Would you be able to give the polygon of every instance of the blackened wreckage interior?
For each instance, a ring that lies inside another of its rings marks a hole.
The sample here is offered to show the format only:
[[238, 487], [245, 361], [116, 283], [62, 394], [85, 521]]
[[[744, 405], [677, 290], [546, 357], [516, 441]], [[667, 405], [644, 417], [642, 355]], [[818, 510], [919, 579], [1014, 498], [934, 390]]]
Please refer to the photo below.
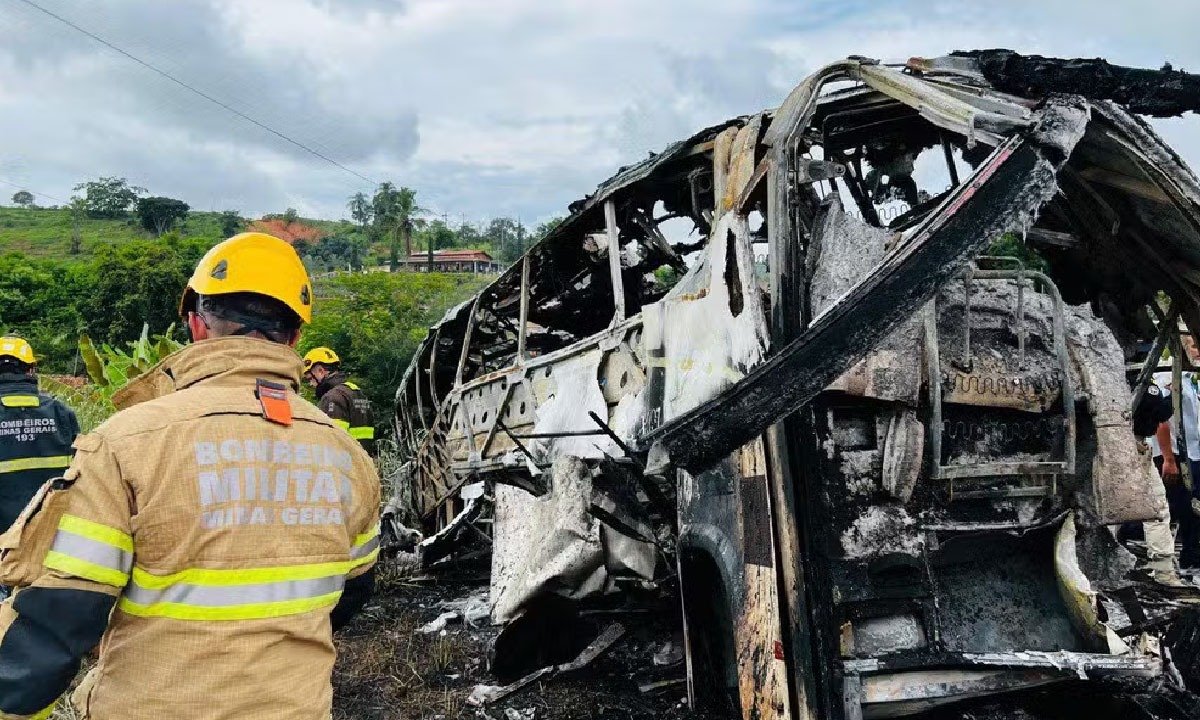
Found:
[[[570, 217], [483, 291], [432, 327], [396, 396], [400, 443], [412, 456], [403, 491], [428, 537], [419, 546], [427, 564], [447, 554], [478, 520], [491, 518], [493, 620], [518, 620], [548, 594], [583, 601], [639, 584], [678, 580], [683, 593], [692, 696], [754, 718], [903, 717], [956, 701], [1068, 681], [1170, 674], [1159, 633], [1196, 598], [1189, 590], [1158, 585], [1108, 528], [1166, 516], [1161, 486], [1131, 432], [1127, 366], [1140, 340], [1175, 345], [1177, 318], [1200, 327], [1200, 189], [1195, 176], [1137, 113], [1172, 115], [1197, 108], [1195, 76], [985, 51], [890, 66], [857, 57], [831, 64], [800, 84], [779, 108], [710, 127], [620, 172], [571, 208]], [[1026, 261], [986, 255], [997, 240], [1022, 249]]]

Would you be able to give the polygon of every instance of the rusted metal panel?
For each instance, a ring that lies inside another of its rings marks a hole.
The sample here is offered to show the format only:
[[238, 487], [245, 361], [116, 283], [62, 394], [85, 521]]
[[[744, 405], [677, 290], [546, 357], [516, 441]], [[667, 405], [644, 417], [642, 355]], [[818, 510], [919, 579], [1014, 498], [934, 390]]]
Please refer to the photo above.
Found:
[[739, 200], [747, 191], [755, 179], [759, 146], [758, 142], [762, 129], [763, 115], [758, 115], [736, 131], [727, 150], [727, 156], [721, 153], [726, 150], [719, 144], [714, 150], [715, 177], [720, 177], [722, 181], [713, 183], [720, 213], [727, 212], [739, 206]]
[[920, 346], [919, 322], [914, 319], [904, 323], [880, 343], [876, 351], [853, 366], [831, 383], [827, 389], [843, 392], [855, 396], [914, 405], [918, 402], [922, 380]]
[[760, 438], [738, 452], [739, 493], [743, 551], [744, 599], [740, 614], [735, 621], [739, 679], [743, 717], [749, 720], [755, 718], [780, 720], [792, 717], [788, 701], [788, 676], [785, 661], [773, 650], [782, 640], [781, 618], [779, 613], [778, 580], [771, 558], [773, 547], [769, 503], [766, 492], [766, 476], [767, 470], [765, 444]]
[[1001, 407], [1028, 412], [1043, 413], [1060, 397], [1059, 383], [1023, 382], [1021, 377], [1014, 378], [1003, 368], [989, 362], [987, 358], [983, 358], [969, 371], [958, 370], [945, 373], [941, 379], [944, 390], [943, 401], [949, 403], [990, 407]]

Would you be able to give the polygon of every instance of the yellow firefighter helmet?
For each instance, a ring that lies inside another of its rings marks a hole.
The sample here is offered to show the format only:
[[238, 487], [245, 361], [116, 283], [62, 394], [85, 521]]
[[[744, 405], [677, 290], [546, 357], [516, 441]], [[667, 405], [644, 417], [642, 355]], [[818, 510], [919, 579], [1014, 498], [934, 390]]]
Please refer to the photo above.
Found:
[[268, 296], [282, 302], [306, 323], [311, 322], [313, 294], [307, 271], [293, 247], [281, 239], [259, 232], [249, 232], [236, 235], [211, 248], [197, 265], [181, 299], [180, 315], [194, 309], [197, 295], [217, 295], [246, 292]]
[[0, 337], [0, 357], [10, 357], [27, 364], [32, 365], [36, 363], [36, 359], [32, 347], [27, 341], [22, 338], [13, 336]]
[[331, 349], [327, 347], [317, 347], [307, 352], [303, 358], [304, 368], [304, 372], [308, 372], [314, 364], [319, 363], [329, 365], [340, 363], [340, 357]]

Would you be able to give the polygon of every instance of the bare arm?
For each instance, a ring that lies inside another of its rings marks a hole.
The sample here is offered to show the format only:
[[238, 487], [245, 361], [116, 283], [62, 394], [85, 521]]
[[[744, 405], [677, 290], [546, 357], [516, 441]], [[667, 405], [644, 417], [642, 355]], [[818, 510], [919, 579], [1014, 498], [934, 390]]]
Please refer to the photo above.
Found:
[[1163, 460], [1162, 475], [1164, 480], [1168, 482], [1178, 481], [1180, 473], [1171, 435], [1169, 423], [1163, 421], [1156, 429], [1155, 436], [1162, 452]]

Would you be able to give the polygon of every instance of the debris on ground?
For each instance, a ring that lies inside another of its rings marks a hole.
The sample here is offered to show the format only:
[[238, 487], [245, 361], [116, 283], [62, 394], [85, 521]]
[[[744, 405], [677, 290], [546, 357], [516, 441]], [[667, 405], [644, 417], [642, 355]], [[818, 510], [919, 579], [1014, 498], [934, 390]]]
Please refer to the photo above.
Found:
[[[724, 716], [709, 713], [694, 713], [679, 703], [686, 692], [677, 686], [646, 694], [638, 688], [646, 683], [678, 679], [680, 667], [658, 668], [651, 658], [678, 629], [678, 618], [670, 613], [671, 604], [644, 607], [619, 641], [578, 672], [557, 674], [552, 680], [536, 683], [511, 697], [481, 709], [468, 701], [478, 685], [480, 695], [504, 686], [488, 669], [486, 660], [500, 628], [483, 623], [476, 627], [464, 624], [447, 627], [447, 635], [416, 633], [444, 603], [456, 603], [486, 591], [486, 576], [481, 576], [477, 564], [453, 563], [430, 575], [399, 575], [384, 563], [375, 596], [362, 615], [335, 637], [339, 658], [334, 675], [334, 720], [432, 720], [439, 715], [445, 720], [507, 720], [505, 709], [536, 710], [535, 720], [681, 720], [694, 718], [724, 720]], [[611, 624], [611, 612], [582, 616], [577, 630], [585, 644]]]
[[467, 596], [456, 600], [443, 602], [442, 607], [447, 610], [457, 614], [469, 625], [475, 627], [489, 621], [491, 612], [491, 605], [488, 588], [484, 587]]
[[625, 633], [625, 627], [619, 623], [612, 623], [571, 662], [558, 665], [547, 666], [537, 670], [506, 686], [496, 687], [483, 690], [478, 686], [473, 690], [468, 702], [472, 704], [483, 705], [492, 704], [512, 695], [541, 680], [548, 680], [559, 674], [575, 672], [586, 667], [611, 648]]
[[653, 655], [653, 663], [657, 666], [670, 666], [675, 665], [683, 661], [684, 657], [684, 649], [682, 645], [674, 640], [669, 640]]
[[449, 623], [453, 621], [458, 621], [462, 619], [460, 615], [456, 612], [444, 612], [432, 621], [420, 627], [417, 631], [425, 634], [436, 633], [444, 630]]
[[686, 685], [686, 678], [678, 678], [665, 680], [639, 685], [639, 692], [646, 693], [653, 693], [660, 692]]

